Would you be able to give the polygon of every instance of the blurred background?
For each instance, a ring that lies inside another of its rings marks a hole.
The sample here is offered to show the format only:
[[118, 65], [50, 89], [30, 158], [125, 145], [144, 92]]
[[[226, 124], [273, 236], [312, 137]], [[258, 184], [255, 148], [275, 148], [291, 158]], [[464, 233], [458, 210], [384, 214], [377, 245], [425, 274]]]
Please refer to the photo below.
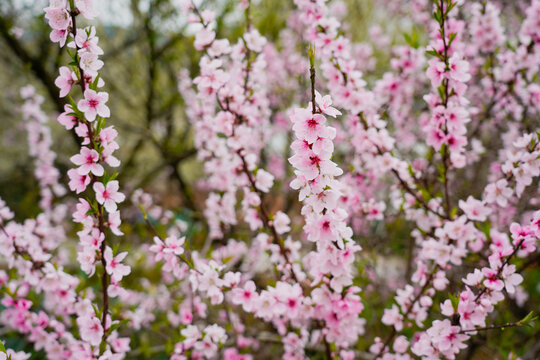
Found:
[[[185, 116], [183, 101], [178, 92], [178, 75], [181, 69], [188, 69], [192, 75], [197, 73], [200, 54], [193, 47], [194, 30], [186, 22], [186, 17], [180, 12], [181, 0], [94, 0], [100, 16], [95, 20], [101, 46], [105, 51], [103, 75], [110, 98], [109, 104], [113, 115], [110, 122], [119, 129], [121, 147], [118, 155], [122, 162], [120, 179], [124, 186], [131, 190], [141, 187], [150, 192], [166, 194], [167, 205], [195, 210], [201, 201], [193, 191], [193, 184], [202, 174], [201, 167], [196, 163], [190, 125]], [[54, 83], [60, 65], [66, 63], [67, 51], [48, 41], [49, 31], [42, 12], [48, 0], [1, 0], [0, 8], [0, 86], [3, 90], [0, 99], [0, 149], [2, 156], [0, 163], [0, 196], [10, 204], [20, 219], [37, 213], [38, 187], [33, 177], [26, 146], [26, 134], [21, 122], [19, 89], [32, 83], [45, 98], [44, 109], [50, 116], [54, 139], [53, 149], [59, 154], [56, 162], [62, 173], [70, 166], [68, 156], [75, 151], [75, 138], [70, 137], [55, 120], [67, 99], [58, 99], [58, 90]], [[348, 1], [348, 29], [356, 40], [368, 39], [368, 30], [374, 26], [385, 27], [384, 34], [396, 33], [399, 41], [404, 42], [399, 32], [391, 29], [407, 25], [403, 20], [389, 22], [383, 6], [374, 11], [374, 1], [353, 1]], [[291, 0], [255, 0], [252, 15], [254, 23], [258, 30], [271, 41], [279, 40], [280, 31], [286, 26], [287, 15], [294, 5]], [[235, 42], [244, 26], [242, 13], [238, 10], [235, 1], [200, 1], [201, 8], [209, 8], [217, 12], [217, 38], [226, 37]], [[388, 55], [375, 49], [381, 65], [373, 75], [384, 72]]]

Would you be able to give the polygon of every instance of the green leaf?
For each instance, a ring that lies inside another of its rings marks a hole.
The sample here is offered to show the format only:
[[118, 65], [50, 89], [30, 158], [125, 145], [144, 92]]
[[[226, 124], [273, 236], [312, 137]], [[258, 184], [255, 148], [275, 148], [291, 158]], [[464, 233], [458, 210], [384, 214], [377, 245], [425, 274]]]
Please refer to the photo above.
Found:
[[448, 46], [449, 48], [456, 37], [457, 35], [457, 33], [451, 33], [449, 37], [449, 41]]
[[314, 46], [310, 44], [307, 48], [308, 56], [310, 64], [310, 67], [313, 68], [315, 67], [315, 50]]
[[437, 11], [433, 13], [433, 17], [440, 25], [441, 21], [441, 17], [439, 9]]
[[458, 4], [455, 2], [451, 2], [447, 7], [445, 14], [447, 14]]
[[443, 85], [442, 85], [437, 88], [439, 95], [441, 99], [445, 99], [445, 89]]
[[426, 50], [426, 54], [431, 55], [437, 57], [441, 58], [440, 57], [440, 54], [435, 50]]
[[98, 74], [93, 82], [90, 86], [91, 89], [97, 91], [97, 85], [101, 75], [99, 72]]
[[530, 323], [535, 321], [539, 317], [535, 315], [533, 311], [530, 311], [525, 317], [518, 322], [521, 324], [522, 324], [530, 326], [532, 325]]
[[139, 207], [143, 215], [143, 218], [146, 220], [148, 220], [148, 217], [144, 207], [141, 203], [139, 203]]
[[451, 301], [453, 307], [456, 312], [457, 312], [458, 307], [460, 298], [458, 294], [448, 294], [449, 298]]
[[96, 304], [92, 304], [92, 306], [94, 310], [95, 314], [98, 319], [101, 318], [101, 311], [94, 305]]
[[0, 343], [0, 352], [6, 353], [6, 349], [3, 343], [2, 342], [1, 340]]
[[68, 93], [68, 98], [69, 102], [71, 105], [74, 111], [78, 111], [78, 109], [76, 103], [72, 97]]
[[423, 199], [427, 202], [429, 202], [431, 199], [431, 197], [429, 193], [425, 188], [421, 188], [420, 190], [422, 194]]
[[408, 167], [408, 171], [410, 176], [413, 177], [414, 177], [414, 171], [411, 164], [409, 164]]
[[403, 34], [404, 37], [408, 45], [415, 49], [417, 49], [420, 47], [419, 36], [418, 32], [413, 27], [413, 29], [410, 35], [406, 33]]
[[515, 52], [516, 50], [515, 46], [513, 46], [513, 45], [510, 41], [506, 41], [506, 47], [512, 51]]

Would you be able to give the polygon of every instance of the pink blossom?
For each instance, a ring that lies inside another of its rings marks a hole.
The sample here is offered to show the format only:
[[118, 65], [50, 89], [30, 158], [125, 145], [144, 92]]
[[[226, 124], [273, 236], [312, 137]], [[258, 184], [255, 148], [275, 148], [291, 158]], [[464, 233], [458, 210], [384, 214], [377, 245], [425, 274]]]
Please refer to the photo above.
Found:
[[75, 191], [77, 194], [83, 192], [86, 188], [90, 182], [91, 180], [90, 176], [88, 174], [84, 175], [79, 174], [79, 171], [75, 169], [72, 169], [68, 170], [67, 174], [70, 180], [69, 182], [69, 186], [71, 190], [71, 191]]
[[283, 211], [279, 211], [274, 215], [273, 224], [278, 234], [283, 234], [289, 232], [291, 229], [289, 225], [290, 225], [290, 220], [286, 213], [281, 212]]
[[99, 163], [99, 155], [97, 151], [86, 147], [82, 147], [80, 154], [72, 156], [70, 159], [74, 164], [79, 166], [77, 172], [81, 175], [87, 175], [91, 173], [96, 176], [102, 176], [104, 173], [104, 169]]
[[466, 201], [460, 200], [459, 202], [459, 206], [464, 212], [467, 217], [471, 220], [482, 221], [486, 220], [488, 215], [491, 213], [491, 209], [487, 207], [479, 200], [477, 200], [471, 196], [469, 196]]
[[48, 7], [44, 9], [45, 11], [45, 17], [49, 22], [49, 26], [54, 30], [66, 30], [71, 23], [71, 18], [68, 11], [65, 7]]
[[485, 279], [483, 283], [487, 288], [497, 291], [501, 291], [504, 287], [504, 282], [498, 277], [497, 272], [498, 271], [488, 268], [484, 268], [483, 267], [482, 272], [485, 277]]
[[119, 184], [117, 180], [112, 180], [107, 183], [106, 186], [99, 182], [94, 183], [93, 188], [96, 194], [96, 199], [99, 204], [103, 205], [106, 210], [110, 213], [114, 213], [117, 209], [117, 203], [122, 203], [125, 199], [125, 195], [118, 191], [119, 187]]
[[53, 29], [50, 34], [50, 40], [53, 42], [58, 42], [61, 48], [65, 45], [67, 39], [68, 31], [67, 29], [57, 30]]
[[79, 328], [80, 335], [83, 340], [87, 342], [91, 345], [96, 346], [100, 345], [104, 332], [103, 328], [99, 319], [91, 314], [86, 316], [82, 316], [77, 318], [77, 324]]
[[69, 114], [73, 114], [74, 112], [71, 106], [72, 105], [67, 104], [65, 105], [64, 106], [64, 112], [59, 115], [57, 119], [58, 122], [62, 125], [68, 130], [70, 130], [74, 128], [74, 127], [77, 123], [77, 118], [74, 116]]
[[403, 317], [400, 313], [398, 307], [394, 304], [391, 309], [385, 309], [384, 312], [382, 319], [381, 317], [381, 322], [386, 325], [393, 326], [398, 331], [402, 330], [403, 328]]
[[293, 130], [297, 133], [297, 137], [301, 139], [305, 139], [309, 144], [313, 144], [317, 138], [322, 137], [328, 137], [328, 131], [325, 125], [326, 120], [325, 117], [319, 114], [312, 114], [309, 110], [305, 109], [296, 109], [292, 119], [294, 123]]
[[274, 176], [268, 172], [262, 169], [258, 169], [257, 172], [255, 179], [255, 184], [257, 187], [257, 189], [263, 192], [268, 192], [271, 188], [273, 184]]
[[214, 31], [206, 28], [203, 28], [202, 30], [197, 33], [195, 40], [194, 45], [197, 50], [201, 50], [208, 46], [214, 41], [215, 37], [216, 36]]
[[97, 16], [97, 12], [94, 10], [93, 5], [93, 0], [75, 0], [75, 6], [86, 19], [90, 20]]
[[260, 35], [260, 33], [255, 29], [253, 29], [243, 35], [246, 45], [251, 51], [257, 52], [261, 52], [266, 44], [267, 42], [266, 38]]
[[446, 78], [445, 71], [445, 64], [438, 59], [433, 59], [428, 62], [429, 66], [426, 73], [428, 77], [431, 81], [433, 87], [437, 87], [441, 85], [442, 81]]
[[505, 287], [508, 293], [513, 294], [514, 294], [516, 290], [515, 291], [516, 286], [522, 283], [523, 279], [523, 278], [520, 274], [516, 273], [516, 269], [515, 265], [509, 265], [504, 267], [501, 276], [504, 282]]
[[75, 222], [80, 223], [86, 223], [89, 218], [87, 214], [88, 212], [91, 208], [90, 204], [84, 199], [79, 198], [79, 202], [76, 206], [76, 210], [73, 215], [73, 218]]
[[247, 281], [243, 288], [237, 288], [233, 289], [231, 293], [232, 297], [232, 301], [234, 304], [241, 305], [245, 311], [250, 312], [253, 310], [258, 298], [258, 295], [256, 291], [256, 287], [253, 281]]
[[163, 251], [163, 252], [167, 254], [168, 253], [173, 254], [178, 256], [184, 253], [184, 249], [183, 247], [185, 239], [185, 237], [183, 237], [179, 238], [174, 236], [170, 236], [165, 239], [165, 245]]
[[88, 121], [94, 121], [97, 115], [101, 116], [106, 118], [110, 116], [110, 110], [105, 104], [108, 100], [108, 94], [105, 92], [101, 92], [97, 93], [93, 90], [87, 88], [84, 93], [84, 99], [79, 101], [78, 106], [79, 110], [85, 113], [85, 115]]
[[449, 78], [461, 82], [467, 82], [471, 77], [469, 73], [469, 63], [465, 60], [463, 60], [460, 54], [456, 53], [449, 58]]
[[[84, 70], [85, 74], [92, 77], [95, 77], [100, 69], [103, 67], [104, 63], [99, 59], [97, 54], [92, 52], [85, 51], [80, 54], [80, 59], [79, 63], [80, 67]], [[84, 98], [87, 98], [86, 94]], [[108, 117], [107, 115], [103, 117]], [[91, 89], [86, 89], [89, 90]], [[80, 108], [80, 104], [79, 107]]]
[[499, 206], [504, 207], [508, 205], [508, 199], [512, 196], [513, 192], [508, 186], [508, 182], [504, 179], [500, 179], [495, 183], [488, 184], [485, 189], [484, 194], [484, 198], [487, 203], [492, 203], [496, 202]]
[[342, 115], [340, 114], [342, 113], [330, 105], [332, 105], [332, 100], [330, 96], [330, 95], [321, 96], [321, 94], [317, 91], [315, 91], [315, 100], [320, 111], [325, 114], [331, 116], [335, 118], [338, 115]]
[[109, 213], [106, 225], [111, 231], [115, 235], [119, 236], [123, 235], [123, 233], [120, 229], [121, 222], [120, 211], [117, 211]]
[[67, 67], [66, 66], [62, 66], [59, 70], [60, 71], [60, 75], [55, 81], [56, 86], [60, 88], [60, 97], [65, 97], [69, 92], [71, 88], [76, 81], [76, 77], [74, 73]]
[[95, 272], [95, 264], [97, 260], [96, 249], [89, 247], [83, 247], [77, 254], [77, 259], [81, 266], [81, 268], [87, 275], [91, 277]]
[[129, 275], [131, 272], [131, 267], [120, 263], [126, 257], [128, 253], [124, 252], [120, 253], [113, 258], [113, 253], [111, 248], [107, 246], [103, 255], [107, 264], [106, 267], [107, 274], [111, 275], [112, 280], [115, 282], [119, 282], [125, 276]]

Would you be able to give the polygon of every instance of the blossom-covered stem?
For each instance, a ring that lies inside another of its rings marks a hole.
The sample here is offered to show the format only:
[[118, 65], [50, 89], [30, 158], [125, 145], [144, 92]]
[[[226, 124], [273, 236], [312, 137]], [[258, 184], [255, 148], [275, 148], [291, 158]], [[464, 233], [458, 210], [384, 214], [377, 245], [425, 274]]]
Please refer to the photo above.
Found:
[[[103, 273], [101, 277], [102, 293], [102, 313], [101, 324], [104, 330], [103, 333], [103, 341], [106, 341], [108, 334], [106, 327], [107, 317], [109, 310], [108, 286], [110, 281], [109, 276], [106, 270], [107, 266], [107, 262], [104, 255], [107, 244], [105, 237], [100, 246], [101, 262], [103, 269]], [[72, 22], [71, 30], [74, 40], [77, 36], [76, 16], [79, 14], [75, 7], [74, 0], [70, 0], [70, 5], [71, 9], [70, 14]], [[98, 228], [100, 232], [104, 234], [105, 230], [103, 212], [103, 205], [98, 203], [97, 208]], [[79, 82], [83, 96], [86, 90], [85, 81], [85, 74], [78, 60], [77, 65], [80, 77]], [[93, 149], [95, 148], [94, 141], [94, 137], [92, 125], [85, 119], [83, 119], [88, 130], [88, 135], [90, 139], [89, 146]], [[91, 174], [91, 182], [90, 186], [93, 186], [97, 180], [95, 175]], [[80, 48], [75, 40], [74, 42], [76, 50], [76, 56], [79, 57], [78, 52]]]
[[[391, 171], [399, 182], [402, 188], [408, 193], [413, 196], [418, 203], [427, 211], [432, 213], [443, 219], [449, 219], [449, 216], [446, 214], [442, 214], [435, 210], [430, 207], [423, 198], [418, 195], [405, 180], [404, 180], [396, 169], [391, 169]], [[366, 131], [369, 127], [363, 113], [360, 113], [360, 119]], [[380, 147], [378, 144], [374, 144], [376, 148], [379, 155], [383, 155], [384, 151]]]
[[[449, 149], [446, 145], [443, 150], [443, 173], [444, 199], [444, 206], [446, 214], [450, 214], [450, 208], [449, 183], [448, 179], [449, 155]], [[444, 0], [440, 0], [438, 6], [440, 10], [441, 18], [440, 27], [443, 44], [444, 48], [443, 60], [447, 70], [449, 66], [448, 45], [446, 40], [445, 27], [445, 22], [448, 12], [444, 7]], [[444, 79], [443, 82], [444, 91], [443, 106], [446, 108], [448, 105], [449, 89], [448, 84], [450, 79]], [[444, 131], [445, 135], [448, 135], [448, 130], [447, 121], [445, 118], [445, 124]]]
[[256, 182], [249, 170], [247, 162], [243, 154], [243, 150], [241, 149], [236, 152], [240, 158], [242, 162], [242, 168], [248, 179], [252, 188], [259, 196], [261, 200], [261, 203], [259, 207], [259, 212], [262, 218], [264, 226], [269, 230], [272, 235], [274, 242], [279, 246], [281, 254], [284, 258], [286, 263], [290, 266], [291, 276], [295, 282], [299, 283], [298, 279], [296, 275], [287, 253], [287, 250], [284, 245], [283, 241], [279, 235], [275, 227], [271, 221], [263, 201], [263, 192], [258, 189], [256, 185]]
[[523, 326], [525, 323], [522, 321], [517, 321], [517, 322], [501, 324], [499, 325], [494, 325], [481, 328], [468, 329], [462, 330], [458, 333], [465, 333], [481, 331], [486, 331], [498, 329], [502, 329], [510, 327], [516, 327]]
[[[74, 0], [70, 0], [70, 4], [71, 8], [70, 15], [72, 23], [71, 32], [74, 40], [76, 38], [77, 34], [76, 17], [78, 16], [78, 12], [75, 9]], [[83, 96], [86, 89], [85, 82], [85, 73], [80, 64], [80, 61], [77, 61], [77, 67], [79, 74], [79, 80], [78, 82], [81, 88], [81, 92]], [[85, 124], [88, 130], [88, 135], [90, 139], [89, 146], [93, 149], [95, 148], [94, 141], [93, 127], [91, 125], [84, 117], [82, 120]], [[80, 49], [79, 45], [74, 41], [76, 51], [75, 55], [80, 59], [78, 52]], [[92, 174], [92, 182], [94, 178]], [[102, 206], [98, 204], [98, 206]]]
[[[282, 240], [270, 219], [269, 214], [264, 204], [263, 197], [264, 193], [256, 186], [256, 182], [252, 175], [251, 171], [249, 169], [244, 153], [244, 149], [238, 149], [236, 152], [242, 163], [242, 170], [247, 177], [251, 187], [258, 195], [261, 200], [260, 206], [258, 207], [258, 211], [263, 221], [265, 227], [269, 230], [272, 235], [273, 241], [280, 247], [280, 252], [284, 258], [286, 263], [290, 266], [291, 274], [292, 278], [298, 283], [298, 279], [296, 275], [291, 262], [288, 256], [287, 251]], [[242, 123], [244, 120], [243, 116], [237, 113], [233, 110], [229, 108], [228, 104], [223, 105], [217, 97], [217, 104], [221, 109], [235, 115], [235, 123]], [[235, 127], [233, 126], [232, 130], [234, 131]]]
[[[522, 239], [515, 247], [512, 253], [506, 257], [505, 261], [502, 264], [499, 268], [495, 276], [498, 280], [501, 276], [502, 272], [504, 269], [509, 263], [512, 258], [518, 251], [523, 243], [524, 243], [525, 239]], [[478, 303], [479, 299], [481, 298], [483, 294], [485, 294], [488, 289], [484, 284], [483, 287], [477, 295], [474, 300], [475, 303]]]
[[[104, 255], [106, 247], [106, 237], [101, 244], [100, 250], [101, 252], [101, 261], [103, 269], [103, 273], [101, 278], [102, 288], [102, 316], [101, 323], [104, 330], [103, 335], [103, 341], [106, 341], [108, 334], [106, 324], [109, 306], [108, 290], [109, 282], [109, 276], [106, 271], [107, 263]], [[98, 219], [99, 223], [98, 226], [101, 233], [104, 233], [103, 212], [103, 207], [98, 204]]]
[[[251, 173], [244, 155], [245, 150], [241, 148], [236, 151], [242, 163], [242, 170], [247, 177], [252, 188], [258, 195], [261, 201], [258, 211], [263, 221], [264, 226], [270, 231], [274, 242], [279, 246], [280, 252], [290, 268], [291, 276], [295, 282], [299, 282], [294, 270], [293, 265], [290, 260], [283, 241], [279, 235], [270, 218], [269, 213], [265, 207], [263, 199], [264, 193], [256, 186], [256, 182]], [[235, 124], [242, 124], [245, 120], [244, 116], [230, 108], [228, 103], [223, 104], [216, 93], [217, 104], [221, 110], [231, 113], [236, 118], [232, 127], [232, 133], [234, 134], [236, 128]], [[243, 88], [246, 99], [250, 98], [248, 91], [249, 76], [251, 69], [251, 51], [246, 44], [246, 52], [244, 57], [247, 63], [245, 71], [244, 84]], [[200, 17], [202, 24], [206, 27], [203, 20], [202, 14], [192, 1], [192, 5], [196, 14]], [[249, 13], [248, 13], [251, 3], [249, 0], [246, 12], [246, 18], [249, 19]], [[246, 20], [246, 26], [249, 32], [250, 24], [250, 20]]]
[[310, 65], [310, 75], [311, 91], [312, 113], [315, 114], [317, 113], [316, 108], [316, 102], [315, 97], [316, 99], [315, 90], [316, 71], [315, 68], [315, 52], [314, 48], [310, 47], [308, 47], [308, 54]]
[[[244, 78], [244, 82], [243, 86], [244, 94], [247, 98], [248, 92], [248, 87], [250, 74], [252, 66], [251, 57], [251, 52], [250, 48], [249, 48], [246, 43], [246, 51], [245, 55], [246, 63], [246, 74]], [[251, 0], [246, 1], [248, 2], [247, 6], [245, 10], [246, 26], [246, 32], [249, 32], [251, 28], [251, 16], [250, 12], [251, 4]]]
[[[155, 237], [157, 237], [159, 240], [164, 241], [163, 237], [159, 234], [153, 225], [148, 218], [148, 217], [145, 210], [144, 209], [140, 203], [139, 206], [141, 208], [143, 215], [143, 217], [147, 226]], [[183, 254], [179, 256], [183, 263], [185, 263], [190, 269], [199, 273], [202, 273], [198, 269], [194, 267], [193, 263], [189, 261], [187, 257], [186, 258]]]
[[202, 25], [206, 28], [208, 25], [205, 21], [200, 11], [193, 0], [191, 2], [191, 6], [196, 15], [198, 16], [200, 20]]
[[[421, 297], [430, 285], [432, 280], [436, 273], [439, 269], [439, 265], [436, 265], [434, 269], [430, 273], [427, 278], [425, 283], [410, 304], [406, 311], [403, 315], [403, 319], [406, 319], [412, 310], [415, 304]], [[374, 359], [375, 360], [381, 357], [384, 353], [387, 348], [398, 333], [394, 325], [391, 332], [384, 342], [382, 347], [376, 355]]]
[[[15, 251], [15, 253], [23, 258], [28, 258], [28, 259], [32, 264], [32, 268], [38, 270], [36, 269], [40, 269], [44, 266], [44, 262], [34, 260], [31, 255], [26, 252], [21, 251], [21, 249], [14, 243], [13, 242], [13, 247]], [[0, 223], [0, 229], [8, 239], [12, 238], [3, 225], [3, 224]]]
[[[76, 38], [77, 34], [77, 27], [76, 18], [79, 13], [76, 10], [74, 0], [69, 0], [70, 8], [71, 9], [70, 14], [71, 19], [72, 23], [71, 32], [73, 36], [74, 40]], [[77, 66], [80, 75], [79, 84], [83, 94], [86, 89], [85, 86], [85, 82], [84, 71], [81, 67], [79, 63]], [[79, 50], [79, 46], [75, 43], [75, 46], [77, 51]]]

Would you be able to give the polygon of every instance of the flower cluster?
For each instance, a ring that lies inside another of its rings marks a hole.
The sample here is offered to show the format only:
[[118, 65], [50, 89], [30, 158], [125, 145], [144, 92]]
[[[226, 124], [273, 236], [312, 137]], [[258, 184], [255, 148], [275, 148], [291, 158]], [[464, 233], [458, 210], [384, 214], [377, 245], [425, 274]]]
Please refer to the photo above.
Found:
[[53, 196], [63, 196], [66, 192], [65, 188], [59, 183], [60, 173], [53, 163], [57, 155], [51, 150], [52, 142], [51, 130], [46, 125], [48, 119], [46, 114], [42, 111], [40, 106], [44, 100], [41, 96], [37, 94], [34, 87], [30, 85], [21, 89], [21, 95], [25, 101], [21, 109], [21, 112], [26, 121], [26, 127], [28, 134], [28, 142], [29, 154], [35, 158], [35, 167], [34, 174], [39, 183], [41, 199], [40, 204], [41, 208], [45, 211], [51, 211]]
[[[105, 127], [105, 119], [110, 117], [110, 109], [106, 104], [108, 100], [108, 93], [97, 90], [105, 85], [99, 73], [104, 64], [98, 57], [104, 53], [98, 43], [95, 27], [77, 28], [75, 18], [81, 14], [87, 19], [93, 19], [96, 15], [91, 1], [85, 0], [72, 1], [60, 0], [52, 0], [45, 10], [45, 17], [52, 29], [51, 40], [63, 47], [69, 39], [67, 46], [76, 50], [71, 53], [72, 61], [69, 66], [62, 66], [58, 77], [55, 82], [60, 91], [60, 97], [65, 97], [74, 92], [74, 87], [80, 87], [82, 97], [77, 103], [70, 98], [70, 103], [65, 106], [65, 112], [59, 115], [58, 122], [68, 130], [72, 130], [80, 139], [81, 147], [79, 153], [71, 157], [71, 161], [76, 167], [68, 171], [70, 189], [77, 194], [91, 193], [90, 197], [79, 197], [72, 220], [83, 225], [78, 234], [80, 240], [77, 257], [83, 271], [89, 276], [95, 275], [97, 263], [103, 266], [102, 283], [103, 300], [100, 312], [89, 306], [77, 313], [77, 323], [82, 340], [98, 351], [100, 358], [111, 358], [113, 352], [118, 352], [113, 341], [107, 342], [108, 337], [113, 335], [111, 328], [115, 322], [110, 318], [108, 297], [119, 293], [117, 289], [122, 278], [131, 272], [130, 267], [121, 263], [128, 253], [124, 252], [114, 255], [108, 240], [107, 229], [116, 236], [124, 235], [120, 229], [121, 220], [117, 204], [125, 201], [125, 196], [119, 190], [119, 183], [116, 179], [117, 173], [107, 173], [105, 165], [112, 168], [118, 167], [121, 163], [113, 154], [119, 147], [116, 140], [118, 133], [112, 126]], [[123, 346], [122, 353], [130, 348]]]
[[[469, 345], [478, 333], [531, 324], [532, 314], [515, 322], [500, 323], [526, 311], [539, 295], [534, 289], [540, 236], [539, 183], [540, 171], [540, 85], [540, 0], [517, 1], [514, 10], [501, 0], [474, 4], [456, 0], [372, 1], [385, 16], [410, 19], [394, 26], [375, 15], [361, 32], [368, 40], [360, 42], [350, 19], [357, 9], [340, 0], [295, 0], [278, 32], [268, 32], [269, 15], [258, 11], [266, 2], [241, 0], [223, 9], [203, 9], [193, 0], [134, 7], [150, 47], [148, 122], [170, 116], [167, 136], [156, 122], [145, 130], [121, 170], [120, 136], [116, 128], [108, 123], [113, 103], [103, 81], [104, 54], [96, 26], [81, 27], [79, 20], [96, 18], [92, 0], [51, 0], [44, 10], [52, 41], [63, 49], [55, 64], [69, 58], [47, 82], [49, 93], [57, 92], [58, 123], [72, 134], [78, 150], [56, 155], [55, 127], [48, 128], [45, 101], [30, 84], [19, 91], [23, 101], [20, 111], [28, 139], [28, 152], [41, 199], [35, 216], [24, 219], [8, 192], [0, 201], [0, 323], [9, 340], [0, 347], [0, 358], [25, 359], [42, 354], [51, 359], [119, 360], [138, 357], [245, 360], [278, 356], [288, 360], [370, 358], [374, 360], [457, 359], [466, 348], [472, 358], [477, 348], [498, 346], [515, 360], [513, 344], [525, 344], [520, 334], [515, 341], [493, 345], [491, 340], [477, 337], [478, 347]], [[179, 91], [157, 112], [155, 86], [162, 86], [157, 68], [172, 58], [184, 68], [171, 80]], [[138, 148], [145, 149], [146, 140], [158, 149], [159, 165], [142, 179], [137, 179]], [[187, 167], [205, 175], [184, 180], [174, 137], [192, 148], [197, 161]], [[156, 15], [177, 5], [183, 31], [162, 42], [176, 28]], [[197, 56], [174, 57], [168, 53], [189, 48], [198, 51]], [[35, 354], [18, 351], [12, 336], [22, 340]], [[12, 44], [20, 29], [12, 28], [4, 37]], [[177, 119], [171, 104], [182, 107], [186, 116]], [[135, 35], [125, 46], [138, 46], [144, 36]], [[223, 27], [238, 22], [231, 39]]]

